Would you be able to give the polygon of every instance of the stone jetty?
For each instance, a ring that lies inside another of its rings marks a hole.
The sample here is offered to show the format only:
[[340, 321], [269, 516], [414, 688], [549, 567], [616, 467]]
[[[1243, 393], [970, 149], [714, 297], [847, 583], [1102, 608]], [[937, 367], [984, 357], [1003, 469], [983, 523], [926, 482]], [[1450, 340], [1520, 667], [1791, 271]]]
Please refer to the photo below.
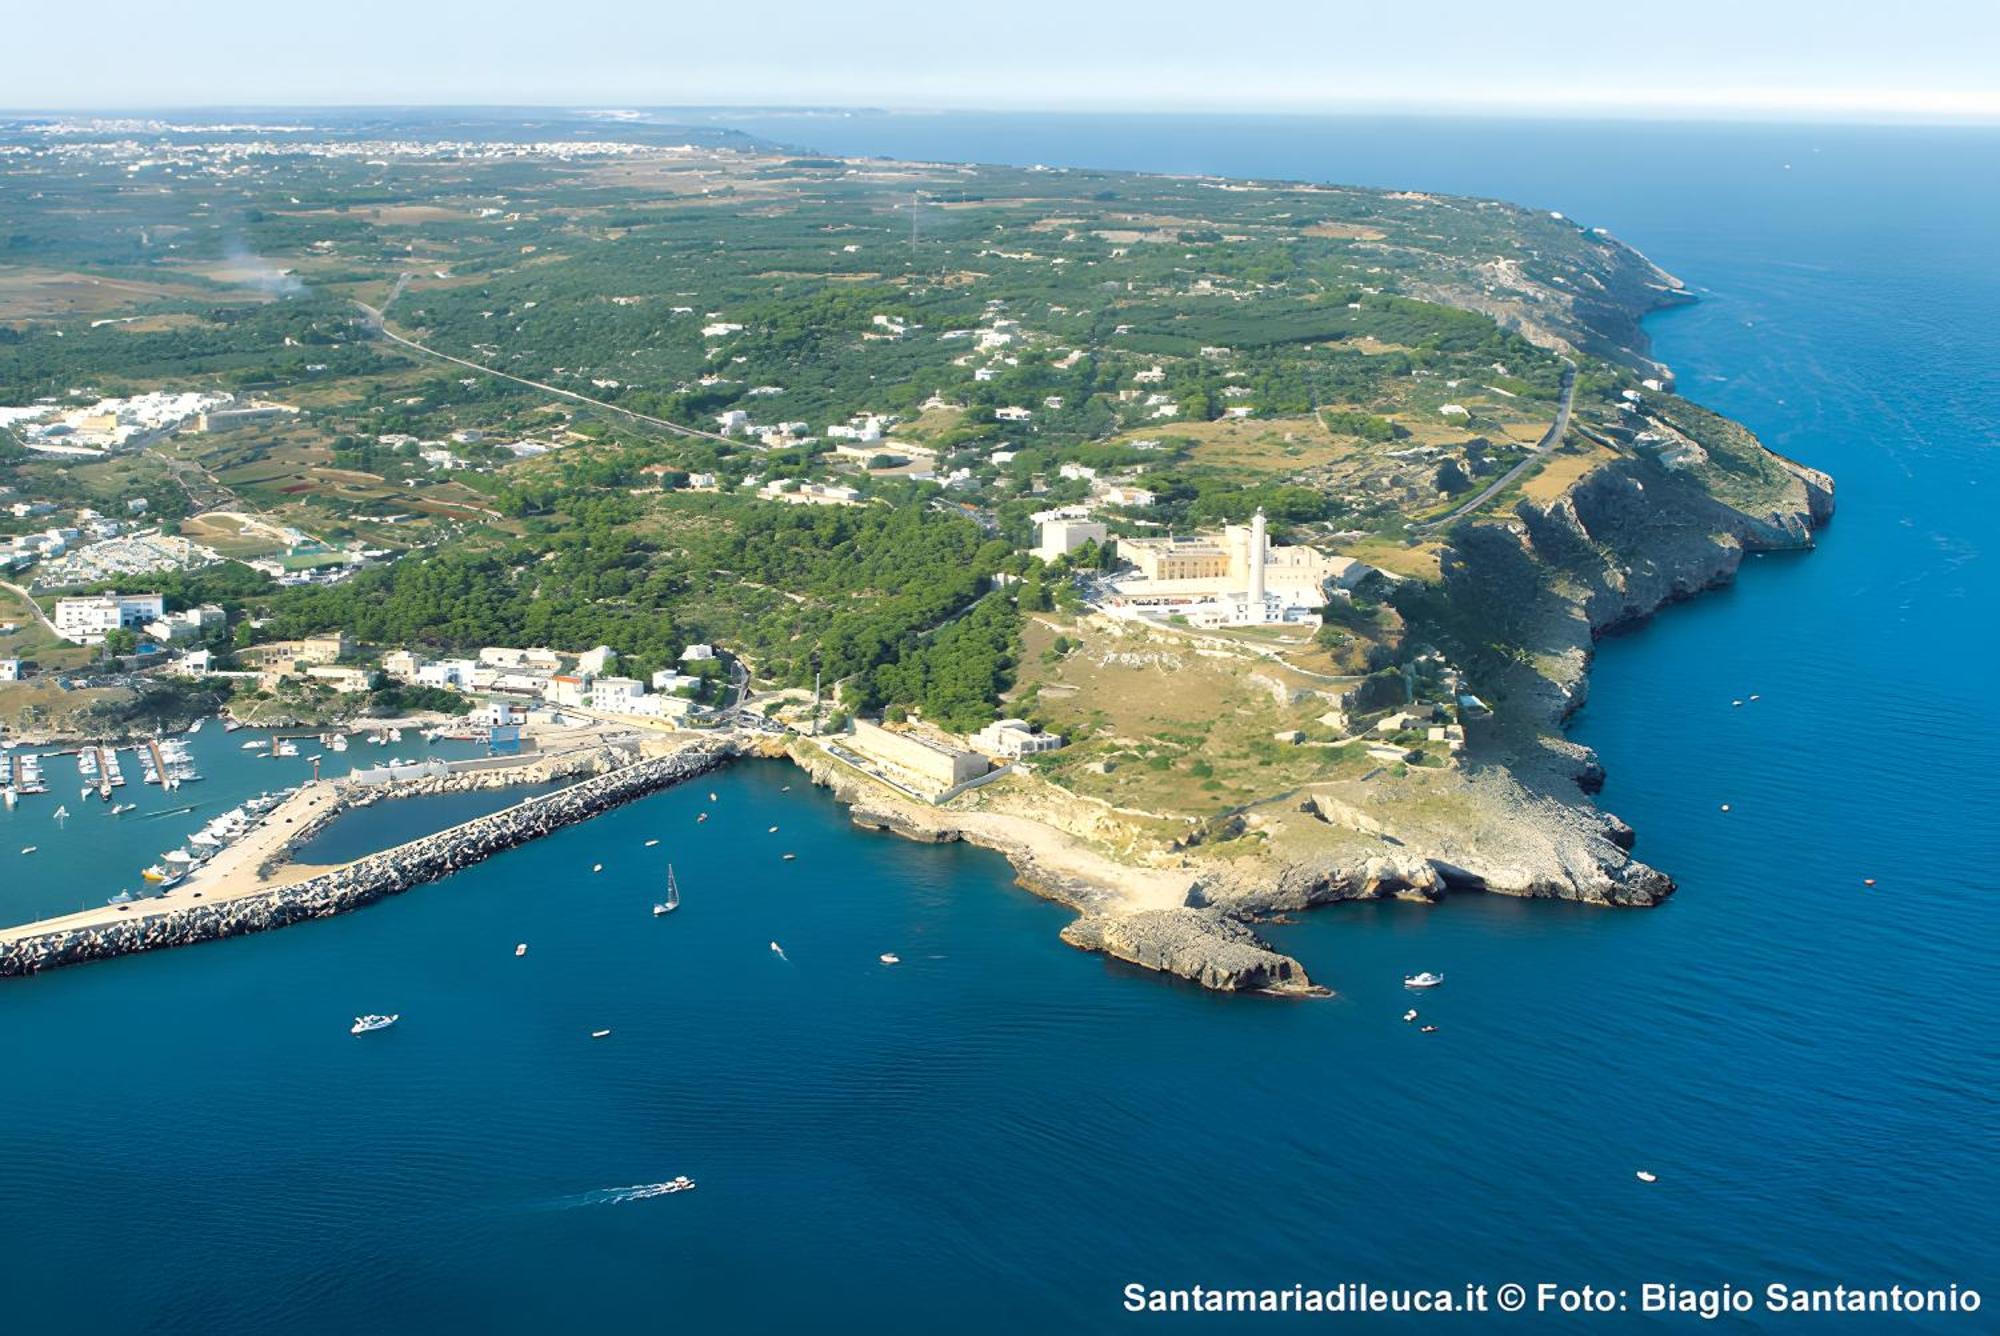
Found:
[[501, 852], [718, 767], [741, 754], [736, 739], [725, 737], [694, 742], [668, 755], [638, 761], [494, 813], [294, 883], [210, 903], [182, 903], [107, 922], [99, 912], [74, 917], [89, 921], [66, 927], [61, 919], [13, 930], [0, 943], [0, 977], [28, 975], [49, 968], [252, 933], [345, 912], [468, 867]]

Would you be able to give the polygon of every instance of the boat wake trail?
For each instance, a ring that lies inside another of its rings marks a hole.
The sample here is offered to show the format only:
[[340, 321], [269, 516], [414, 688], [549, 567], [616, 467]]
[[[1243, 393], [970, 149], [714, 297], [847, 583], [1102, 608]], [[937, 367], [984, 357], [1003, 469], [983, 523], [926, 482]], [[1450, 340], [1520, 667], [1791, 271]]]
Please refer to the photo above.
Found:
[[602, 1189], [557, 1199], [545, 1204], [545, 1209], [565, 1210], [583, 1207], [613, 1205], [651, 1199], [690, 1190], [697, 1186], [693, 1180], [683, 1175], [665, 1182]]

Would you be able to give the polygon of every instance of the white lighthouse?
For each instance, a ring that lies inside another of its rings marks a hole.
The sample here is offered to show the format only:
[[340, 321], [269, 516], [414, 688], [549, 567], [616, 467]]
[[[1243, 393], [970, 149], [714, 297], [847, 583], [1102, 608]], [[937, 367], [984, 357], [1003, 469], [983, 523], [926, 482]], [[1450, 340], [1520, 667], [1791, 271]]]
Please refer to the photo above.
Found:
[[1262, 623], [1266, 618], [1265, 590], [1268, 549], [1266, 519], [1264, 512], [1260, 506], [1252, 517], [1248, 558], [1248, 585], [1247, 612], [1251, 622]]

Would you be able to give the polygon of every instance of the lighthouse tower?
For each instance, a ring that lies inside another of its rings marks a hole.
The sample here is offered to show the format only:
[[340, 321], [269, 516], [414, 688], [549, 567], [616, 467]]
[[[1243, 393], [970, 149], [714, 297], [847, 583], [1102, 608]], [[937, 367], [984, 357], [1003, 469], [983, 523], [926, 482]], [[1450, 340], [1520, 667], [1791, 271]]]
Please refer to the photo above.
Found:
[[1267, 618], [1265, 603], [1266, 566], [1268, 550], [1266, 519], [1264, 512], [1260, 506], [1251, 521], [1249, 560], [1248, 616], [1253, 623], [1263, 623]]

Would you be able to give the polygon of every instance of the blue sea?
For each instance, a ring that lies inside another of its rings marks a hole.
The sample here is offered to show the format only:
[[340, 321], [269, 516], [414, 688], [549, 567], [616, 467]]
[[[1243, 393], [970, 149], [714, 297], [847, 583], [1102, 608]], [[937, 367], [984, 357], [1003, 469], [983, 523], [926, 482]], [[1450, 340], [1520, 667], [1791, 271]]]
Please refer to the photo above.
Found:
[[[1597, 1285], [1639, 1304], [1641, 1284], [1980, 1288], [1979, 1314], [1908, 1319], [1724, 1317], [1717, 1330], [1994, 1331], [1999, 1294], [2000, 757], [1993, 507], [2000, 502], [2000, 132], [1342, 119], [852, 115], [738, 119], [745, 128], [828, 151], [1304, 178], [1508, 197], [1611, 229], [1690, 283], [1703, 300], [1649, 324], [1684, 390], [1840, 480], [1840, 514], [1813, 554], [1751, 559], [1738, 582], [1604, 644], [1577, 732], [1610, 770], [1602, 802], [1639, 828], [1639, 852], [1682, 886], [1659, 910], [1613, 912], [1492, 897], [1323, 909], [1274, 934], [1339, 996], [1306, 1003], [1216, 996], [1061, 946], [1066, 911], [1021, 892], [998, 856], [862, 833], [788, 767], [757, 763], [648, 799], [360, 913], [264, 935], [0, 985], [0, 1289], [10, 1330], [103, 1332], [660, 1331], [1066, 1332], [1148, 1325], [1250, 1331], [1271, 1319], [1138, 1319], [1121, 1313], [1123, 1287]], [[20, 824], [0, 825], [0, 919], [118, 887], [43, 884], [81, 817], [23, 861]], [[1704, 1325], [1624, 1314], [1465, 1320], [1463, 1329], [1650, 1330]], [[1423, 1037], [1398, 1020], [1412, 969], [1450, 978], [1419, 1003], [1441, 1030]], [[328, 833], [356, 850], [394, 838], [386, 805]], [[649, 915], [670, 860], [686, 895], [678, 915]], [[351, 1038], [352, 1015], [401, 1012], [392, 1031]], [[1403, 1330], [1425, 1318], [1345, 1318], [1351, 1330]], [[684, 1173], [700, 1187], [674, 1196], [634, 1191]], [[162, 847], [140, 841], [106, 863], [122, 869]]]

